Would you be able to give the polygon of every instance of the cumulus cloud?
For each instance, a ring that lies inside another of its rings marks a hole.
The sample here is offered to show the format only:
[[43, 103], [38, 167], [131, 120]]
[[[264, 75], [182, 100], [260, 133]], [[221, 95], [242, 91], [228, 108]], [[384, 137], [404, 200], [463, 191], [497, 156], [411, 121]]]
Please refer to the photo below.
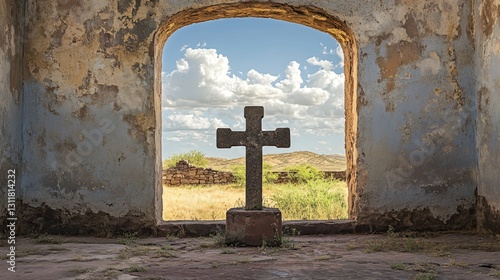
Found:
[[227, 126], [223, 121], [217, 118], [209, 118], [195, 115], [191, 114], [173, 114], [166, 116], [163, 120], [163, 124], [167, 131], [172, 130], [206, 130], [211, 128], [214, 129], [218, 127], [222, 127]]
[[319, 66], [326, 70], [331, 70], [333, 67], [333, 63], [327, 60], [320, 60], [316, 57], [312, 57], [306, 60], [306, 61], [312, 65], [313, 65]]
[[302, 67], [297, 61], [291, 61], [284, 70], [283, 75], [278, 76], [259, 72], [253, 69], [238, 76], [232, 74], [228, 58], [213, 49], [201, 48], [185, 48], [183, 58], [177, 61], [175, 70], [170, 73], [162, 73], [163, 85], [162, 103], [163, 109], [163, 130], [171, 132], [168, 136], [171, 141], [180, 141], [196, 137], [213, 140], [216, 127], [229, 127], [235, 130], [245, 129], [245, 120], [243, 116], [243, 107], [249, 105], [261, 105], [265, 107], [265, 116], [263, 126], [274, 129], [277, 125], [288, 126], [294, 131], [294, 136], [301, 134], [324, 135], [328, 133], [343, 131], [344, 127], [344, 74], [337, 74], [331, 70], [335, 67], [332, 62], [314, 56], [306, 60], [305, 66], [310, 65], [319, 67], [314, 73], [301, 73], [308, 67]]
[[286, 93], [290, 93], [300, 89], [301, 85], [303, 82], [301, 75], [300, 66], [299, 62], [293, 61], [289, 63], [289, 64], [285, 70], [285, 76], [286, 78], [276, 84], [276, 87], [282, 90], [282, 91]]
[[289, 99], [291, 103], [294, 103], [299, 105], [303, 105], [310, 106], [323, 104], [328, 98], [330, 94], [326, 90], [319, 88], [301, 88], [294, 91], [289, 95]]
[[340, 62], [334, 67], [344, 67], [344, 55], [342, 47], [341, 48], [340, 44], [334, 49], [329, 48], [323, 44], [321, 42], [320, 44], [322, 48], [322, 54], [325, 55], [335, 55], [340, 58]]
[[340, 67], [344, 67], [344, 55], [342, 47], [339, 45], [337, 46], [335, 51], [337, 56], [340, 57], [340, 63], [337, 65]]
[[187, 48], [185, 51], [185, 57], [177, 62], [177, 69], [168, 74], [163, 73], [163, 95], [167, 97], [163, 99], [163, 106], [186, 106], [190, 107], [203, 106], [215, 106], [228, 105], [232, 103], [234, 94], [232, 90], [233, 84], [232, 79], [229, 75], [229, 62], [227, 58], [218, 54], [215, 49], [197, 49]]

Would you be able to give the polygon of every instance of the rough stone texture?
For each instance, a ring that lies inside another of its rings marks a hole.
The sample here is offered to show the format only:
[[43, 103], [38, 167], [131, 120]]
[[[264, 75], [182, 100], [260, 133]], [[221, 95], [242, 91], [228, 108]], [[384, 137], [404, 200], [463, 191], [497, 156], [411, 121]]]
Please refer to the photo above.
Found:
[[478, 204], [477, 210], [479, 227], [500, 233], [500, 114], [500, 71], [500, 1], [493, 0], [477, 1], [475, 8], [477, 12], [476, 25], [476, 48], [477, 78], [478, 82], [476, 90], [477, 94], [477, 130], [476, 135], [478, 150]]
[[264, 116], [264, 108], [261, 106], [246, 106], [244, 109], [244, 116], [246, 120], [246, 131], [233, 131], [228, 128], [217, 128], [217, 148], [230, 148], [234, 146], [246, 146], [246, 164], [245, 168], [246, 172], [245, 201], [246, 199], [245, 208], [248, 210], [259, 210], [263, 208], [262, 201], [262, 183], [263, 161], [263, 155], [262, 150], [263, 146], [275, 146], [279, 148], [290, 148], [290, 128], [278, 128], [274, 131], [262, 131], [262, 119]]
[[368, 232], [362, 227], [357, 228], [356, 222], [352, 220], [334, 220], [332, 221], [284, 221], [282, 229], [284, 234], [293, 235], [310, 235], [333, 234], [350, 234]]
[[[500, 233], [500, 210], [497, 208], [489, 204], [487, 200], [482, 196], [478, 196], [478, 226], [479, 230], [491, 231], [496, 233]], [[495, 201], [495, 197], [491, 200]]]
[[225, 239], [227, 244], [250, 246], [277, 246], [281, 245], [282, 237], [282, 218], [280, 210], [276, 208], [264, 208], [261, 210], [248, 210], [241, 208], [232, 208], [227, 211], [226, 218]]
[[[371, 230], [369, 226], [357, 224], [355, 220], [342, 220], [320, 221], [298, 221], [286, 220], [282, 222], [282, 230], [283, 234], [294, 235], [311, 235], [334, 234], [344, 234], [367, 233]], [[164, 222], [159, 225], [157, 229], [157, 236], [162, 237], [174, 236], [185, 237], [193, 237], [214, 236], [225, 232], [226, 225], [225, 221], [206, 221], [202, 222], [196, 221], [183, 221], [179, 222]], [[386, 232], [387, 228], [382, 231]]]
[[208, 168], [201, 168], [190, 165], [187, 161], [182, 160], [177, 162], [175, 167], [168, 168], [162, 172], [162, 185], [173, 186], [184, 184], [196, 185], [213, 184], [223, 184], [234, 183], [236, 179], [232, 173], [213, 170]]
[[[172, 32], [189, 24], [227, 17], [267, 17], [299, 23], [329, 33], [338, 40], [344, 49], [346, 82], [345, 87], [347, 179], [350, 193], [349, 206], [350, 218], [373, 228], [396, 224], [401, 227], [442, 229], [474, 226], [477, 216], [479, 226], [498, 230], [500, 202], [499, 175], [500, 165], [499, 60], [499, 0], [480, 0], [394, 1], [390, 0], [346, 1], [281, 0], [265, 1], [193, 0], [181, 1], [95, 0], [91, 1], [7, 0], [0, 5], [0, 81], [1, 174], [13, 167], [20, 171], [17, 196], [21, 203], [42, 212], [46, 207], [65, 216], [62, 227], [73, 219], [82, 219], [89, 213], [101, 213], [119, 220], [132, 213], [138, 217], [131, 226], [138, 229], [161, 221], [162, 204], [161, 169], [161, 64], [163, 45]], [[32, 223], [51, 225], [50, 216], [37, 217]], [[480, 199], [476, 209], [476, 192]], [[20, 213], [27, 220], [34, 218]]]
[[[2, 228], [1, 232], [5, 231], [6, 227], [7, 192], [8, 184], [7, 178], [8, 174], [8, 170], [15, 170], [14, 187], [16, 197], [20, 197], [21, 176], [22, 126], [22, 89], [23, 73], [22, 60], [23, 48], [22, 44], [23, 30], [23, 13], [24, 5], [23, 1], [9, 0], [0, 2], [0, 111], [0, 176], [1, 180], [0, 199], [0, 225]], [[16, 210], [16, 216], [19, 217], [20, 213]]]
[[[69, 211], [54, 210], [43, 203], [40, 207], [32, 207], [23, 203], [18, 203], [18, 208], [22, 215], [17, 222], [18, 233], [45, 233], [57, 235], [88, 235], [102, 237], [112, 237], [127, 234], [135, 234], [143, 236], [152, 236], [157, 235], [155, 224], [143, 219], [142, 213], [130, 212], [118, 218], [103, 212], [93, 213], [90, 210], [82, 215], [76, 216]], [[25, 220], [24, 216], [31, 217]]]
[[[242, 247], [220, 247], [214, 242], [214, 238], [167, 238], [124, 239], [120, 240], [88, 237], [73, 237], [47, 236], [40, 239], [18, 238], [16, 273], [2, 272], [2, 279], [40, 280], [45, 279], [167, 279], [171, 280], [194, 279], [241, 280], [260, 279], [272, 280], [287, 279], [467, 279], [498, 280], [498, 276], [500, 253], [498, 239], [492, 236], [473, 235], [469, 233], [441, 234], [436, 233], [428, 233], [422, 236], [417, 235], [413, 238], [367, 234], [360, 235], [300, 236], [287, 237], [287, 242], [282, 248]], [[65, 242], [60, 244], [43, 244], [42, 240], [51, 240]], [[4, 260], [4, 269], [8, 265]]]
[[189, 221], [171, 222], [173, 221], [166, 222], [162, 222], [158, 225], [157, 230], [157, 237], [167, 237], [171, 236], [184, 237], [205, 237], [219, 235], [224, 232], [226, 226], [225, 221], [220, 221], [205, 221], [201, 222], [197, 221]]
[[[173, 186], [184, 184], [204, 185], [205, 184], [224, 184], [233, 183], [237, 180], [231, 172], [216, 171], [209, 168], [201, 168], [190, 165], [186, 162], [184, 163], [178, 162], [175, 167], [172, 167], [162, 171], [162, 185]], [[277, 174], [277, 179], [272, 182], [275, 183], [280, 184], [292, 182], [293, 183], [297, 181], [293, 177], [293, 171], [290, 172], [286, 171], [274, 171], [270, 173]], [[346, 180], [346, 171], [323, 171], [326, 179], [334, 179], [342, 181]]]

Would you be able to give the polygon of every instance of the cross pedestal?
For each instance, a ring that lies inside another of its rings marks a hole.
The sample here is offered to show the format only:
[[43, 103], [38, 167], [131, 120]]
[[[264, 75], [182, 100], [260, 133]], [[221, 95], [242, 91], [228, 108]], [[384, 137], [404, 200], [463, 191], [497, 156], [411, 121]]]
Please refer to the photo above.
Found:
[[246, 146], [246, 183], [245, 208], [234, 208], [227, 211], [226, 218], [226, 242], [236, 244], [253, 246], [272, 245], [277, 245], [281, 244], [282, 229], [281, 226], [281, 212], [276, 208], [262, 208], [262, 146], [275, 146], [279, 148], [286, 148], [290, 147], [290, 132], [289, 128], [278, 128], [274, 131], [262, 131], [262, 119], [264, 115], [264, 109], [260, 106], [248, 106], [244, 108], [244, 114], [246, 121], [246, 131], [233, 131], [228, 128], [217, 128], [217, 148], [230, 148], [234, 146]]

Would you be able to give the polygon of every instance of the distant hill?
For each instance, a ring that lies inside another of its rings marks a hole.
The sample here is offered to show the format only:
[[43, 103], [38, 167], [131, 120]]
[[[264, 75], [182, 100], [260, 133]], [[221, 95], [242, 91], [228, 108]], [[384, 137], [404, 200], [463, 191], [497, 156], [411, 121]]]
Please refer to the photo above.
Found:
[[[279, 171], [283, 170], [287, 167], [299, 165], [305, 163], [310, 164], [323, 171], [342, 171], [346, 170], [346, 160], [344, 155], [322, 155], [307, 151], [296, 152], [279, 154], [274, 154], [264, 155], [264, 163], [272, 165], [274, 171]], [[228, 159], [213, 157], [206, 157], [208, 162], [206, 167], [214, 169], [214, 170], [229, 171], [235, 166], [245, 164], [245, 158]]]

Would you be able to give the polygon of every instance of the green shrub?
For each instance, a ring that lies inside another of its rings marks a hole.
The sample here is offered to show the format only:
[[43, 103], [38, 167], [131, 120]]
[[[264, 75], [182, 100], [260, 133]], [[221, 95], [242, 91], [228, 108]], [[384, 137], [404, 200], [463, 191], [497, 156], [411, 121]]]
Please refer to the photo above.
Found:
[[273, 167], [272, 165], [265, 163], [263, 165], [263, 183], [272, 183], [278, 179], [278, 174], [272, 172]]
[[236, 181], [235, 183], [241, 186], [245, 186], [246, 184], [246, 170], [244, 165], [237, 165], [239, 166], [235, 166], [231, 169]]
[[[244, 165], [239, 165], [232, 168], [232, 172], [236, 179], [236, 183], [240, 185], [245, 186], [246, 182], [246, 170]], [[263, 183], [271, 183], [275, 181], [278, 177], [278, 174], [273, 173], [272, 170], [272, 165], [265, 163], [263, 165]]]
[[170, 167], [175, 167], [176, 163], [182, 160], [188, 161], [189, 164], [199, 167], [203, 167], [206, 166], [207, 162], [206, 157], [205, 159], [205, 154], [200, 151], [196, 150], [192, 150], [187, 153], [177, 154], [175, 154], [164, 161], [164, 166], [165, 164], [167, 168]]
[[281, 210], [284, 219], [290, 220], [305, 220], [328, 219], [347, 219], [347, 189], [344, 183], [322, 179], [300, 184], [283, 184], [276, 188], [275, 192], [271, 199], [274, 205]]
[[324, 178], [324, 173], [315, 167], [309, 164], [301, 164], [301, 165], [289, 167], [285, 169], [286, 171], [290, 172], [289, 175], [293, 182], [302, 183], [306, 183], [312, 181], [323, 180]]

